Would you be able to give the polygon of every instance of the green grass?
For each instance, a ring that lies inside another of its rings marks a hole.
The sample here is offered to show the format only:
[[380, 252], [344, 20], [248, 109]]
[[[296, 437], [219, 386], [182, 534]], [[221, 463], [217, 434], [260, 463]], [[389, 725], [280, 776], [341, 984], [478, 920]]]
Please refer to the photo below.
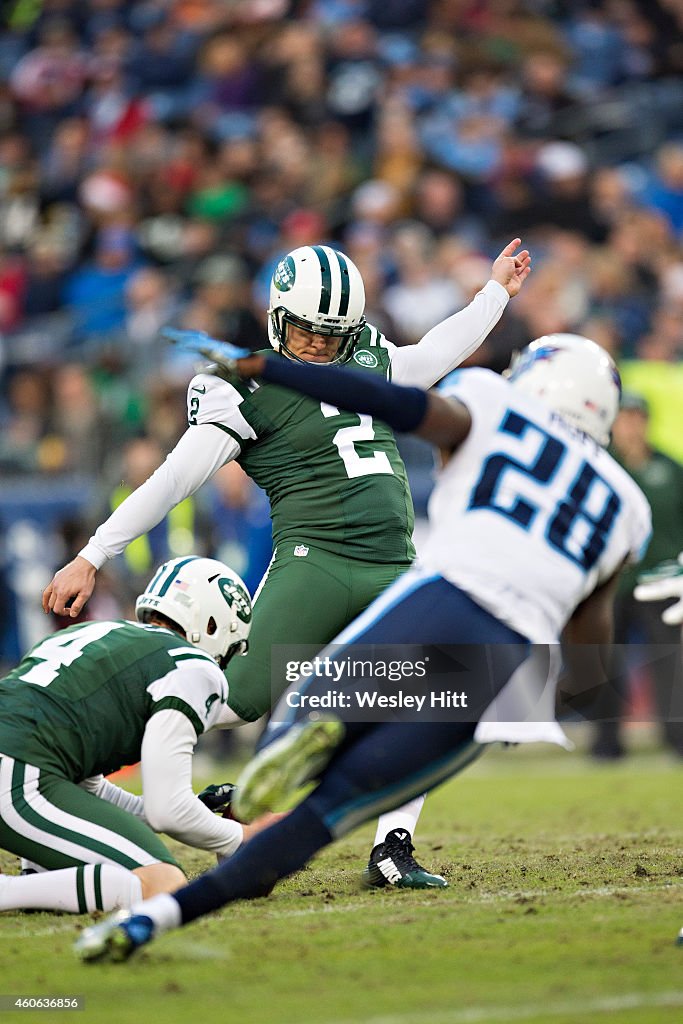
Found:
[[[491, 751], [475, 766], [429, 798], [418, 834], [420, 859], [448, 877], [451, 888], [437, 893], [363, 892], [357, 881], [375, 829], [370, 824], [327, 852], [268, 899], [238, 904], [158, 941], [127, 965], [80, 965], [69, 948], [83, 921], [75, 917], [40, 914], [0, 916], [0, 993], [80, 994], [87, 1008], [74, 1019], [107, 1024], [215, 1024], [234, 1021], [244, 1024], [505, 1024], [518, 1021], [557, 1024], [608, 1020], [620, 1024], [678, 1024], [683, 1018], [683, 952], [673, 941], [683, 922], [683, 766], [653, 752], [641, 752], [614, 766], [596, 766], [581, 755], [537, 747]], [[53, 1021], [71, 1015], [22, 1011], [7, 1019]], [[208, 856], [191, 852], [184, 860], [192, 875], [211, 864]], [[16, 862], [0, 853], [0, 870], [15, 870]]]

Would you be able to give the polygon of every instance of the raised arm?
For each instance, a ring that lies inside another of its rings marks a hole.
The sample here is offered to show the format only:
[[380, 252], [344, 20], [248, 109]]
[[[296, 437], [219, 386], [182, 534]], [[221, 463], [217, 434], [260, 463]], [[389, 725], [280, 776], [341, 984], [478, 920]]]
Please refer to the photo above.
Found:
[[280, 357], [256, 355], [237, 360], [232, 368], [242, 377], [258, 376], [265, 380], [297, 390], [314, 398], [350, 411], [369, 414], [384, 421], [395, 430], [414, 433], [444, 449], [453, 450], [466, 438], [472, 423], [468, 409], [458, 401], [413, 387], [403, 387], [385, 381], [375, 376], [337, 367], [319, 366], [296, 363]]
[[467, 307], [443, 321], [432, 329], [416, 344], [397, 348], [392, 356], [391, 375], [394, 383], [429, 388], [456, 367], [480, 346], [501, 317], [509, 299], [518, 293], [531, 270], [531, 258], [526, 248], [514, 255], [522, 241], [517, 237], [507, 245], [493, 263], [490, 280]]

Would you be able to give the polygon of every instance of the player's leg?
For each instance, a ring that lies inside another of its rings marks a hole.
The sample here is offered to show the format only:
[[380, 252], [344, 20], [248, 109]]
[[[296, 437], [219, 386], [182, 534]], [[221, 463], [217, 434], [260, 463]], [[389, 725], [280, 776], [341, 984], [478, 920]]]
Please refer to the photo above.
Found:
[[[377, 635], [388, 636], [391, 629], [399, 637], [404, 628], [404, 637], [417, 642], [448, 644], [462, 643], [465, 637], [484, 636], [491, 626], [478, 616], [478, 610], [468, 601], [466, 613], [460, 606], [457, 616], [450, 614], [448, 602], [442, 604], [441, 597], [446, 582], [436, 582], [422, 591], [420, 610], [413, 603], [403, 604], [402, 600], [397, 603], [392, 594], [410, 593], [415, 578], [419, 580], [422, 575], [415, 569], [408, 577], [404, 577], [384, 599], [380, 596], [376, 604], [370, 606], [363, 618], [365, 632], [350, 642], [365, 643], [377, 642]], [[448, 883], [442, 876], [429, 871], [415, 859], [413, 841], [418, 820], [426, 797], [422, 794], [406, 804], [382, 815], [378, 820], [374, 843], [363, 876], [363, 883], [370, 888], [382, 888], [389, 885], [405, 888], [446, 888]], [[351, 625], [344, 635], [353, 637], [359, 628], [359, 623]]]
[[[473, 664], [471, 721], [421, 722], [363, 723], [350, 727], [325, 768], [319, 785], [287, 818], [256, 836], [228, 862], [175, 893], [158, 896], [83, 932], [76, 951], [85, 959], [123, 960], [157, 934], [187, 923], [231, 901], [266, 894], [275, 882], [301, 868], [314, 853], [371, 817], [417, 797], [464, 768], [481, 751], [473, 738], [479, 717], [528, 656], [529, 643], [440, 577], [425, 578], [418, 575], [405, 586], [401, 580], [377, 613], [358, 626], [358, 635], [377, 643], [400, 642], [407, 635], [405, 626], [420, 623], [420, 641], [434, 644], [445, 621], [450, 619], [453, 639], [471, 649], [472, 645], [489, 644]], [[286, 758], [280, 758], [282, 743], [290, 736], [290, 755], [320, 723], [299, 718], [257, 755], [262, 765], [286, 769]], [[378, 628], [388, 621], [393, 628]], [[355, 632], [344, 641], [355, 639]]]
[[[355, 584], [350, 574], [348, 560], [309, 545], [280, 544], [255, 598], [249, 642], [249, 651], [245, 657], [233, 659], [227, 671], [230, 708], [244, 721], [254, 721], [268, 712], [287, 685], [285, 678], [271, 680], [271, 652], [275, 645], [309, 645], [319, 650], [332, 640], [357, 613], [358, 607], [365, 607], [374, 595], [367, 570], [362, 581]], [[394, 578], [397, 570], [392, 567], [379, 566], [380, 582], [373, 584], [380, 589]]]
[[70, 781], [0, 754], [0, 846], [46, 869], [40, 873], [23, 876], [1, 876], [0, 881], [0, 910], [23, 909], [50, 909], [76, 913], [130, 906], [135, 901], [155, 893], [171, 891], [184, 883], [185, 876], [161, 841], [141, 820], [85, 791]]
[[[425, 799], [424, 793], [401, 807], [378, 818], [375, 840], [362, 879], [366, 886], [379, 888], [391, 884], [409, 888], [442, 888], [447, 886], [445, 879], [421, 866], [415, 858], [413, 839]], [[409, 569], [409, 565], [401, 566], [349, 561], [350, 590], [353, 613], [351, 621], [366, 610], [396, 579]]]
[[[274, 644], [310, 644], [322, 648], [394, 582], [409, 567], [344, 559], [308, 545], [298, 548], [307, 554], [294, 555], [295, 545], [280, 547], [255, 597], [249, 652], [246, 657], [234, 660], [228, 671], [231, 709], [244, 721], [252, 721], [268, 711], [286, 683], [279, 687], [271, 673], [271, 649]], [[377, 886], [387, 884], [387, 878], [370, 865], [386, 861], [384, 843], [388, 839], [393, 863], [404, 863], [403, 879], [405, 884], [422, 888], [446, 886], [445, 880], [423, 868], [418, 873], [413, 869], [412, 838], [423, 801], [418, 799], [378, 823], [378, 839], [370, 855], [368, 882]], [[301, 751], [309, 759], [311, 751]]]
[[363, 885], [369, 888], [383, 888], [387, 886], [416, 889], [433, 888], [445, 888], [449, 885], [443, 876], [427, 868], [416, 859], [414, 838], [417, 825], [426, 797], [422, 794], [401, 807], [381, 815], [378, 820], [374, 842], [369, 855], [368, 862], [362, 874]]
[[[234, 856], [235, 871], [226, 862], [224, 870], [211, 872], [202, 878], [211, 881], [204, 887], [197, 886], [193, 894], [186, 887], [183, 897], [178, 896], [184, 923], [206, 912], [209, 906], [258, 895], [268, 891], [277, 880], [299, 869], [318, 849], [370, 819], [377, 813], [408, 800], [437, 785], [470, 763], [482, 749], [473, 740], [475, 723], [374, 723], [337, 757], [323, 774], [320, 784], [293, 812], [276, 825], [260, 834]], [[242, 867], [235, 862], [241, 856]]]
[[474, 723], [390, 723], [374, 725], [341, 753], [325, 771], [319, 787], [287, 817], [255, 837], [224, 864], [171, 895], [163, 895], [133, 907], [130, 911], [86, 930], [77, 943], [77, 951], [86, 960], [106, 956], [114, 960], [125, 960], [131, 952], [157, 935], [189, 922], [232, 901], [266, 895], [277, 881], [297, 871], [320, 849], [379, 813], [428, 790], [464, 768], [482, 749], [473, 741]]
[[[320, 655], [336, 663], [340, 674], [335, 686], [352, 694], [364, 683], [358, 682], [348, 668], [354, 648], [374, 645], [397, 645], [397, 656], [408, 638], [414, 644], [458, 647], [457, 669], [461, 672], [467, 664], [471, 688], [468, 716], [476, 722], [496, 695], [497, 687], [504, 684], [527, 655], [528, 645], [524, 638], [500, 622], [470, 599], [468, 595], [442, 578], [412, 570], [396, 582], [347, 628]], [[294, 707], [283, 697], [261, 739], [259, 752], [242, 774], [235, 801], [236, 814], [248, 820], [274, 806], [273, 800], [286, 797], [305, 782], [315, 778], [321, 766], [333, 757], [342, 743], [347, 745], [367, 729], [367, 723], [346, 720], [342, 731], [336, 718], [331, 721], [311, 720], [307, 698], [330, 689], [329, 677], [312, 675], [297, 684], [298, 698]], [[312, 753], [310, 771], [306, 771], [309, 748]]]

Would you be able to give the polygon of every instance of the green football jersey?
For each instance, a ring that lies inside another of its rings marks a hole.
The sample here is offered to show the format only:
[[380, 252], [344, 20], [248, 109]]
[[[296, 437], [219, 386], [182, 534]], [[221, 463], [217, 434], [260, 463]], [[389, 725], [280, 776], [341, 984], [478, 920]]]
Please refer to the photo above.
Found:
[[[239, 463], [270, 499], [274, 543], [308, 541], [334, 553], [371, 562], [410, 565], [415, 555], [412, 539], [414, 512], [405, 468], [389, 426], [369, 416], [346, 412], [268, 382], [230, 381], [205, 373], [192, 380], [188, 392], [190, 425], [211, 423], [230, 434], [240, 446]], [[356, 370], [389, 376], [392, 347], [374, 329], [368, 326], [362, 333], [347, 365]]]
[[85, 622], [54, 633], [35, 646], [0, 684], [0, 752], [78, 782], [139, 761], [144, 730], [151, 716], [161, 710], [172, 709], [183, 713], [191, 722], [197, 735], [216, 724], [222, 707], [227, 703], [227, 682], [215, 660], [169, 629], [122, 621]]

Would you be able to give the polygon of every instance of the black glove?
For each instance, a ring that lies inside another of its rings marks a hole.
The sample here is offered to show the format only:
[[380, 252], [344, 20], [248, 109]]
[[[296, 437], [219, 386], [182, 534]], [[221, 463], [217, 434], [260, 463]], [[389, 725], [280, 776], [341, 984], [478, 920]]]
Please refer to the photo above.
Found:
[[216, 785], [210, 785], [206, 787], [197, 795], [199, 800], [210, 810], [216, 813], [220, 813], [225, 817], [231, 817], [231, 803], [235, 790], [235, 786], [230, 783]]

